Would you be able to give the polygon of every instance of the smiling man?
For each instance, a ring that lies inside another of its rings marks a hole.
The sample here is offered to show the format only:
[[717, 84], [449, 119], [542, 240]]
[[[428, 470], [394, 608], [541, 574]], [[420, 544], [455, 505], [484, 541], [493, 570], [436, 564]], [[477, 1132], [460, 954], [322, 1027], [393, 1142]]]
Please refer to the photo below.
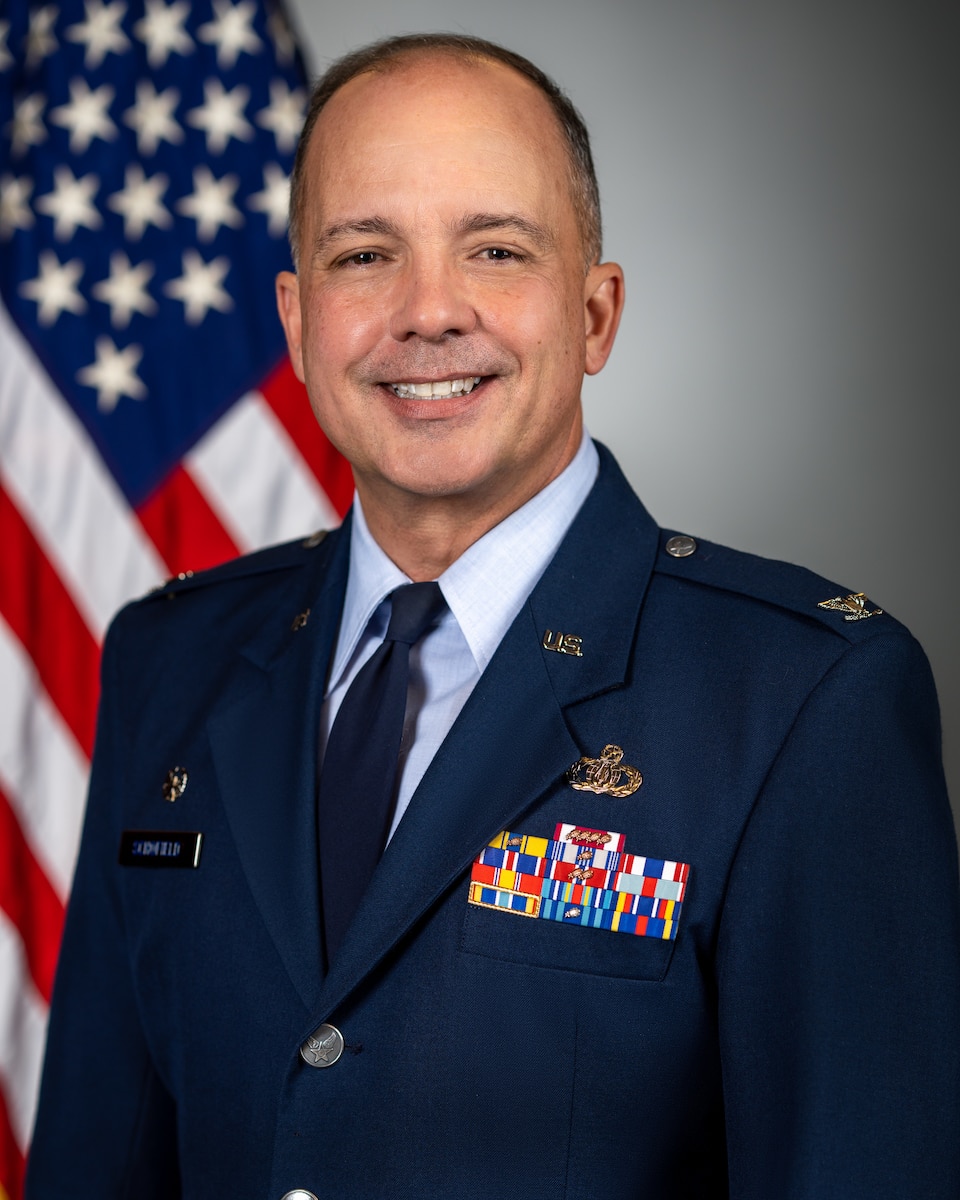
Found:
[[355, 75], [329, 98], [298, 162], [295, 206], [298, 273], [278, 280], [278, 300], [295, 368], [306, 384], [319, 422], [351, 463], [370, 532], [412, 579], [434, 579], [476, 541], [560, 475], [582, 443], [580, 393], [583, 376], [601, 369], [612, 347], [623, 300], [622, 271], [613, 263], [598, 263], [598, 215], [579, 212], [569, 146], [548, 99], [534, 82], [500, 61], [437, 55]]
[[104, 649], [104, 696], [87, 818], [56, 990], [28, 1192], [31, 1197], [360, 1198], [481, 1196], [671, 1200], [948, 1200], [960, 1188], [957, 857], [941, 773], [936, 702], [924, 657], [905, 629], [863, 596], [804, 571], [657, 529], [605, 450], [583, 433], [580, 385], [608, 359], [624, 299], [621, 269], [600, 259], [599, 205], [585, 128], [566, 98], [529, 62], [484, 41], [445, 35], [392, 39], [336, 62], [315, 89], [291, 187], [291, 238], [297, 270], [277, 279], [279, 315], [318, 420], [353, 466], [357, 497], [343, 528], [175, 582], [120, 614]]

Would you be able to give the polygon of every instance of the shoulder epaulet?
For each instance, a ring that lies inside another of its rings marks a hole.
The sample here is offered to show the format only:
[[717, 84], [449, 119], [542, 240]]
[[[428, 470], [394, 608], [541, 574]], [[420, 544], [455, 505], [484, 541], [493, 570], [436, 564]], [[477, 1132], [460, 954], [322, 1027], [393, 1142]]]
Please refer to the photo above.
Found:
[[903, 627], [862, 593], [851, 591], [800, 566], [739, 551], [702, 539], [662, 530], [655, 570], [663, 574], [734, 593], [784, 609], [817, 622], [850, 641], [858, 641], [877, 632]]
[[310, 536], [275, 545], [237, 557], [214, 567], [198, 571], [187, 570], [172, 577], [146, 594], [141, 600], [149, 601], [216, 584], [275, 571], [299, 567], [306, 562], [310, 553], [323, 542], [327, 535], [328, 530], [318, 530]]

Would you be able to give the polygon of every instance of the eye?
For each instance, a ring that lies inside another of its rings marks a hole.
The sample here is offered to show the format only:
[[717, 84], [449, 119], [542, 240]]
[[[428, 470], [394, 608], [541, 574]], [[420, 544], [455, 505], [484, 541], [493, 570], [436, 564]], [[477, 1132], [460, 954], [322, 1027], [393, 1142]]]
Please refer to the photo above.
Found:
[[345, 266], [366, 266], [371, 265], [378, 261], [381, 257], [376, 251], [359, 251], [340, 260], [340, 265]]
[[490, 247], [483, 252], [490, 260], [500, 262], [520, 258], [515, 253], [502, 247]]

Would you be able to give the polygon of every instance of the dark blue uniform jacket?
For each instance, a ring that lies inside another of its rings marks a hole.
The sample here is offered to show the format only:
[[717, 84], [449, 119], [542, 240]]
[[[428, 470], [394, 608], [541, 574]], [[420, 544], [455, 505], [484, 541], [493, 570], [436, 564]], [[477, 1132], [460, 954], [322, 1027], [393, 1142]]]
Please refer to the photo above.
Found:
[[[123, 610], [107, 637], [99, 731], [87, 817], [54, 998], [41, 1104], [27, 1187], [30, 1200], [277, 1199], [294, 1187], [338, 1200], [475, 1198], [628, 1200], [955, 1200], [960, 1193], [957, 854], [939, 759], [939, 721], [929, 669], [914, 639], [888, 614], [853, 620], [817, 605], [846, 591], [806, 571], [704, 543], [677, 559], [604, 450], [601, 475], [554, 559], [509, 631], [417, 790], [328, 975], [321, 970], [315, 805], [317, 721], [346, 582], [349, 525], [318, 543], [278, 547], [171, 586]], [[621, 834], [626, 853], [690, 868], [670, 936], [631, 933], [468, 904], [472, 863], [498, 833], [552, 840], [562, 824]], [[151, 870], [117, 864], [124, 830], [204, 833], [198, 868]], [[611, 743], [643, 774], [641, 787], [625, 798], [573, 789], [566, 768]], [[306, 1066], [297, 1047], [324, 1021], [342, 1030], [347, 1050], [331, 1069]], [[161, 791], [172, 767], [188, 772], [187, 789], [171, 803]], [[578, 636], [582, 655], [544, 648], [546, 633]]]

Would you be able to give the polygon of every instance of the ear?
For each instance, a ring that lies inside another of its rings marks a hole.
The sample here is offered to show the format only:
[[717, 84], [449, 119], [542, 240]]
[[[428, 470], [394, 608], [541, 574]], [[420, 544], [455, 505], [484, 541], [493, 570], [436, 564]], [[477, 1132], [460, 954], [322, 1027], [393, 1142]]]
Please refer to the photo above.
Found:
[[600, 371], [605, 364], [612, 349], [623, 308], [625, 293], [623, 271], [619, 265], [613, 262], [596, 264], [588, 271], [584, 287], [584, 307], [586, 343], [585, 374], [592, 375]]
[[301, 382], [305, 382], [303, 364], [302, 341], [302, 320], [299, 293], [298, 277], [292, 272], [285, 271], [278, 274], [275, 282], [277, 307], [280, 319], [284, 329], [290, 358], [296, 375]]

